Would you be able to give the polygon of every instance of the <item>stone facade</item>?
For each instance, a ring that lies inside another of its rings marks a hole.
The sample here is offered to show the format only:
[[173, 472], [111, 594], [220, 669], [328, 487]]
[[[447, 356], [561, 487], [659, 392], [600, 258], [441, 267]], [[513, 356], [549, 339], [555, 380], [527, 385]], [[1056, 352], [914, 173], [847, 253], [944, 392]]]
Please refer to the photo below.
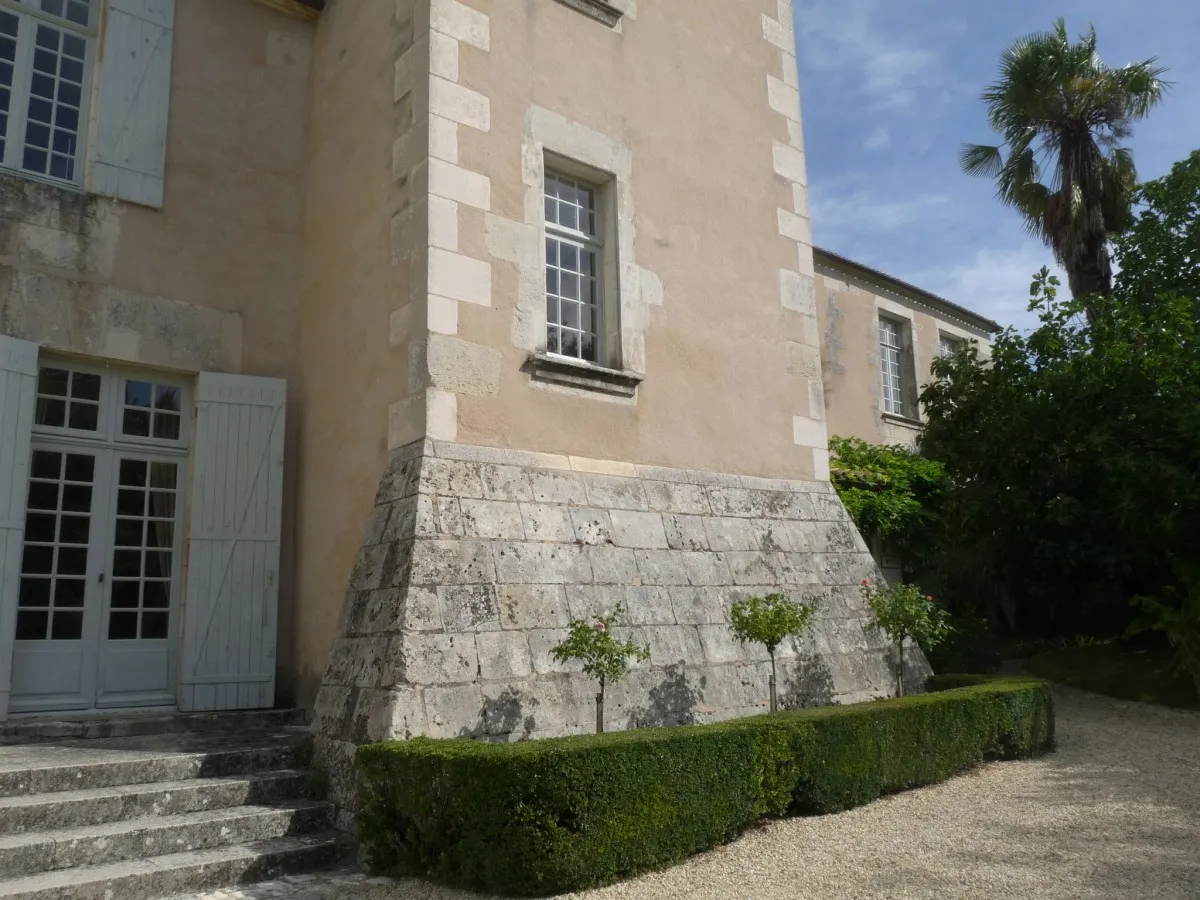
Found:
[[[595, 682], [550, 655], [572, 621], [623, 608], [624, 634], [650, 649], [650, 658], [610, 691], [605, 714], [610, 729], [700, 723], [762, 712], [767, 704], [769, 662], [763, 647], [739, 645], [728, 627], [729, 606], [740, 597], [781, 591], [798, 598], [821, 597], [815, 627], [803, 639], [778, 649], [781, 703], [789, 707], [863, 701], [892, 692], [891, 652], [882, 634], [867, 627], [859, 583], [880, 573], [829, 483], [764, 479], [427, 441], [396, 450], [381, 483], [354, 571], [315, 712], [321, 754], [343, 803], [350, 797], [350, 759], [357, 743], [422, 736], [515, 740], [586, 733], [594, 727]], [[914, 684], [928, 667], [914, 651]]]

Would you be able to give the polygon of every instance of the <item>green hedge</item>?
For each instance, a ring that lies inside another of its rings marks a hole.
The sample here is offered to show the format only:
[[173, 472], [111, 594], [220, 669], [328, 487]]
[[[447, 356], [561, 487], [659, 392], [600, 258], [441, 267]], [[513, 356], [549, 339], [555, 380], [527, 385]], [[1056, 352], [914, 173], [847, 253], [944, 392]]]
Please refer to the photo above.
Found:
[[542, 895], [590, 887], [673, 862], [731, 840], [759, 818], [797, 813], [829, 813], [864, 804], [885, 794], [940, 781], [987, 760], [1027, 757], [1046, 751], [1053, 742], [1053, 699], [1046, 683], [1032, 679], [977, 679], [967, 687], [895, 700], [779, 713], [705, 726], [652, 729], [511, 744], [422, 739], [361, 747], [358, 752], [361, 798], [359, 833], [373, 869], [381, 873], [426, 876], [455, 885], [511, 895]]

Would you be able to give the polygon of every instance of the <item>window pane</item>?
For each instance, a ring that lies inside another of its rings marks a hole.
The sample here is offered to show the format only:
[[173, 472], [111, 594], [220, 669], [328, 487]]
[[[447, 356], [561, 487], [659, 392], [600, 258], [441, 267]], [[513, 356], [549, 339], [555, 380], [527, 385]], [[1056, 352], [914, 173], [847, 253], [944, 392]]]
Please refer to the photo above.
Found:
[[51, 574], [53, 570], [53, 561], [54, 547], [26, 545], [23, 552], [22, 574]]
[[21, 578], [18, 601], [20, 607], [45, 608], [50, 606], [51, 578]]
[[82, 62], [64, 57], [60, 62], [60, 76], [78, 83], [82, 83], [84, 70]]
[[167, 609], [170, 604], [170, 581], [148, 581], [144, 583], [143, 607], [149, 609]]
[[71, 429], [94, 431], [98, 429], [98, 421], [99, 405], [90, 403], [71, 403], [68, 425]]
[[159, 409], [179, 412], [181, 408], [181, 391], [180, 387], [159, 385], [155, 389], [155, 394], [154, 405], [155, 409]]
[[118, 492], [118, 515], [127, 516], [142, 516], [145, 512], [145, 503], [146, 495], [144, 491], [138, 490], [123, 489]]
[[30, 120], [49, 124], [52, 120], [53, 105], [48, 100], [31, 99], [29, 105], [28, 112], [28, 116]]
[[131, 640], [137, 638], [138, 622], [138, 612], [110, 612], [108, 639], [113, 640]]
[[53, 613], [51, 636], [52, 640], [77, 640], [81, 638], [83, 612], [74, 610], [68, 611], [57, 610]]
[[33, 452], [31, 477], [45, 479], [58, 479], [62, 470], [62, 453], [40, 450], [36, 450]]
[[547, 268], [546, 277], [546, 289], [548, 294], [558, 295], [559, 290], [559, 274], [556, 268]]
[[68, 544], [87, 545], [90, 529], [90, 518], [86, 516], [76, 516], [64, 515], [60, 518], [58, 539], [62, 543]]
[[147, 468], [147, 462], [143, 460], [123, 459], [120, 461], [119, 476], [119, 484], [124, 485], [142, 487], [146, 486]]
[[31, 92], [33, 96], [48, 99], [53, 99], [55, 92], [55, 78], [44, 74], [36, 73], [31, 77]]
[[113, 580], [110, 605], [114, 609], [139, 608], [139, 593], [140, 581], [131, 581]]
[[57, 64], [58, 56], [52, 51], [40, 48], [35, 51], [33, 63], [33, 67], [36, 72], [43, 73], [53, 76], [57, 74]]
[[76, 485], [67, 485], [63, 487], [62, 506], [63, 510], [74, 512], [91, 512], [92, 487], [88, 486]]
[[49, 613], [44, 611], [43, 612], [20, 610], [17, 617], [16, 640], [45, 640], [47, 632]]
[[152, 401], [154, 385], [148, 382], [128, 380], [125, 385], [125, 402], [127, 406], [150, 407]]
[[63, 53], [67, 56], [81, 61], [85, 57], [86, 43], [84, 39], [74, 35], [64, 34], [63, 39]]
[[562, 341], [562, 353], [567, 356], [579, 358], [580, 353], [579, 340], [579, 336], [577, 332], [569, 331], [563, 331], [561, 339]]
[[[3, 11], [0, 15], [0, 34], [6, 35], [15, 38], [18, 32], [18, 20], [17, 16]], [[9, 60], [14, 57], [8, 56]]]
[[54, 124], [58, 127], [78, 132], [79, 114], [78, 110], [67, 106], [58, 106], [54, 118]]
[[64, 427], [66, 422], [66, 401], [39, 397], [36, 404], [35, 419], [36, 424], [48, 427]]
[[141, 573], [141, 550], [115, 550], [113, 558], [113, 576], [118, 577], [139, 577]]
[[22, 160], [22, 168], [33, 172], [45, 174], [48, 164], [48, 154], [44, 151], [27, 148], [24, 153]]
[[547, 323], [551, 325], [555, 324], [559, 324], [559, 316], [558, 307], [559, 301], [554, 296], [547, 296], [546, 303], [546, 309]]
[[35, 510], [54, 510], [58, 509], [59, 485], [54, 483], [38, 482], [31, 482], [29, 490], [28, 508]]
[[564, 300], [561, 304], [562, 325], [570, 328], [579, 329], [579, 304], [573, 302], [569, 302]]
[[162, 490], [175, 490], [178, 468], [176, 463], [151, 462], [149, 468], [150, 487]]
[[593, 363], [597, 361], [597, 353], [596, 349], [597, 345], [596, 339], [594, 335], [585, 335], [582, 340], [581, 344], [582, 358]]
[[169, 614], [165, 612], [142, 612], [141, 639], [164, 639], [168, 636]]
[[41, 0], [41, 7], [43, 11], [53, 15], [62, 16], [63, 10], [64, 0]]
[[168, 440], [178, 440], [180, 436], [181, 418], [178, 414], [163, 412], [154, 412], [154, 420], [153, 437]]
[[151, 416], [149, 410], [127, 408], [124, 412], [123, 419], [123, 433], [132, 436], [150, 436], [150, 420]]
[[58, 578], [55, 583], [54, 600], [54, 608], [80, 608], [84, 606], [85, 579]]
[[49, 514], [28, 512], [26, 518], [24, 540], [33, 543], [53, 543], [55, 539], [56, 523], [56, 516]]
[[576, 207], [565, 203], [559, 203], [559, 223], [562, 227], [570, 229], [578, 229], [579, 225], [578, 215], [578, 211]]
[[68, 454], [66, 458], [65, 478], [69, 481], [89, 483], [93, 481], [95, 457], [87, 454]]
[[56, 570], [57, 574], [83, 576], [87, 574], [87, 557], [88, 553], [87, 548], [59, 547], [57, 565]]
[[152, 521], [147, 526], [146, 535], [148, 547], [169, 548], [173, 547], [174, 541], [174, 526], [172, 522], [166, 521]]
[[566, 272], [562, 272], [560, 278], [561, 292], [560, 296], [565, 299], [574, 300], [579, 300], [579, 280], [577, 275]]
[[69, 371], [61, 369], [44, 367], [39, 370], [37, 393], [67, 397], [70, 375]]
[[143, 520], [117, 519], [114, 542], [116, 546], [125, 547], [143, 547]]
[[174, 492], [151, 491], [150, 496], [148, 515], [157, 519], [173, 519], [175, 515], [175, 508], [176, 498]]
[[579, 267], [579, 252], [577, 247], [573, 245], [563, 243], [560, 247], [560, 268], [567, 271], [573, 272], [577, 272]]
[[550, 353], [558, 353], [560, 349], [559, 329], [551, 325], [547, 330], [547, 351]]

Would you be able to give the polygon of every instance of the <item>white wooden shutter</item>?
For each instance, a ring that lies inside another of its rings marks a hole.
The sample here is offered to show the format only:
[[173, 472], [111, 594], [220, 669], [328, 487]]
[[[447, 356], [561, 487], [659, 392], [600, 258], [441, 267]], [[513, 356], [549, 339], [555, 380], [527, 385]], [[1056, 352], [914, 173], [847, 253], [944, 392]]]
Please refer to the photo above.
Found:
[[263, 709], [274, 705], [286, 383], [277, 379], [202, 373], [198, 381], [184, 617], [183, 650], [179, 704], [183, 710]]
[[36, 388], [38, 348], [35, 344], [0, 335], [0, 720], [6, 719], [11, 681], [12, 655], [20, 573]]
[[108, 0], [103, 37], [96, 140], [92, 163], [92, 190], [96, 193], [154, 207], [162, 207], [168, 120], [175, 0]]

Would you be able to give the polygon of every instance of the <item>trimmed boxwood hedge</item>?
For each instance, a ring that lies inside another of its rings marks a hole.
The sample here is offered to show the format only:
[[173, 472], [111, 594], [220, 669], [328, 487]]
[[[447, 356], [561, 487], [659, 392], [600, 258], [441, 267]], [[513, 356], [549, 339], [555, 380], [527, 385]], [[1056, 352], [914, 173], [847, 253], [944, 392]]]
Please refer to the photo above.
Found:
[[357, 760], [360, 777], [359, 835], [374, 871], [397, 875], [423, 875], [458, 886], [514, 895], [544, 895], [605, 884], [637, 872], [665, 865], [731, 840], [761, 817], [834, 812], [861, 805], [888, 793], [942, 781], [985, 760], [1028, 757], [1049, 750], [1053, 740], [1053, 698], [1046, 682], [1025, 678], [969, 678], [966, 684], [943, 675], [932, 687], [955, 686], [943, 692], [849, 706], [790, 711], [704, 726], [651, 729], [510, 744], [422, 739], [360, 747]]

